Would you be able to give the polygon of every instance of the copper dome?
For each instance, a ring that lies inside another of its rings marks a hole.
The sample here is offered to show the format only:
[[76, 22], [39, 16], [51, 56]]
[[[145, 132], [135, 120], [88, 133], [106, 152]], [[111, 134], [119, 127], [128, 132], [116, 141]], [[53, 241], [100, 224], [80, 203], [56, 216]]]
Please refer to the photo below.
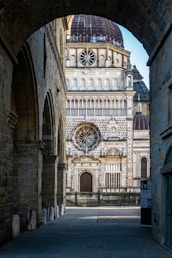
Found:
[[118, 26], [114, 22], [102, 17], [90, 15], [85, 15], [79, 14], [81, 15], [74, 15], [71, 23], [70, 34], [68, 40], [68, 42], [90, 42], [94, 43], [101, 42], [107, 42], [122, 48], [124, 47], [122, 34]]
[[138, 113], [134, 116], [133, 125], [133, 129], [136, 130], [149, 130], [149, 120], [148, 116], [146, 116], [140, 113]]

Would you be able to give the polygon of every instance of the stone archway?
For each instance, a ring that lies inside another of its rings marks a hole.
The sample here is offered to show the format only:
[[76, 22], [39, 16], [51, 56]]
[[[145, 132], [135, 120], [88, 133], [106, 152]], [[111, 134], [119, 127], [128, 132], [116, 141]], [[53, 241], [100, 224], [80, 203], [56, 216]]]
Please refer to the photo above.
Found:
[[[170, 20], [171, 14], [170, 12], [172, 4], [170, 0], [163, 1], [153, 0], [144, 2], [135, 0], [123, 1], [118, 0], [116, 1], [111, 1], [101, 0], [101, 5], [99, 0], [92, 1], [72, 0], [67, 0], [55, 2], [55, 1], [42, 0], [38, 3], [34, 1], [13, 1], [1, 4], [1, 8], [0, 17], [1, 15], [0, 29], [2, 37], [1, 37], [12, 52], [16, 54], [21, 47], [21, 45], [31, 34], [42, 26], [56, 18], [78, 13], [98, 15], [113, 20], [129, 29], [143, 44], [148, 53], [151, 54], [162, 36], [167, 25]], [[137, 16], [132, 14], [137, 12]]]
[[43, 115], [42, 136], [42, 140], [44, 144], [43, 157], [42, 181], [42, 208], [46, 208], [50, 206], [56, 207], [56, 197], [55, 192], [56, 186], [55, 188], [56, 183], [55, 183], [57, 175], [57, 170], [56, 166], [57, 160], [57, 155], [53, 154], [55, 153], [54, 146], [55, 142], [54, 141], [54, 132], [53, 130], [55, 122], [54, 114], [53, 103], [51, 92], [48, 92], [46, 98], [45, 98]]
[[[170, 114], [171, 104], [171, 98], [167, 98], [171, 93], [172, 75], [171, 68], [172, 64], [171, 53], [171, 28], [172, 4], [171, 0], [166, 0], [162, 1], [156, 0], [142, 1], [134, 0], [122, 1], [118, 0], [114, 1], [108, 0], [98, 0], [92, 1], [74, 0], [58, 1], [40, 0], [39, 2], [31, 0], [31, 1], [12, 0], [0, 2], [0, 63], [1, 93], [0, 97], [2, 101], [6, 95], [7, 103], [0, 101], [1, 121], [5, 126], [1, 129], [1, 133], [4, 134], [4, 127], [7, 128], [6, 123], [6, 111], [9, 110], [9, 100], [7, 95], [10, 91], [9, 89], [11, 85], [13, 64], [17, 62], [17, 56], [26, 40], [31, 34], [44, 25], [56, 18], [79, 13], [92, 14], [102, 16], [113, 20], [129, 29], [143, 45], [149, 55], [151, 95], [151, 145], [152, 149], [151, 154], [152, 179], [156, 186], [153, 190], [154, 192], [153, 197], [154, 207], [153, 216], [157, 218], [153, 230], [155, 239], [161, 243], [162, 231], [160, 202], [161, 196], [159, 189], [161, 183], [160, 168], [163, 166], [165, 158], [164, 154], [168, 147], [168, 144], [171, 140], [171, 128], [172, 118]], [[6, 146], [2, 144], [0, 155], [3, 156], [6, 151]], [[12, 165], [8, 158], [6, 158], [6, 163]], [[132, 14], [137, 12], [137, 16]], [[34, 96], [33, 91], [30, 96]]]
[[37, 98], [37, 93], [35, 79], [33, 69], [32, 60], [26, 44], [19, 53], [17, 57], [18, 64], [14, 66], [11, 93], [11, 111], [9, 115], [9, 123], [13, 130], [13, 188], [12, 197], [14, 204], [13, 203], [14, 210], [12, 211], [20, 214], [21, 220], [21, 225], [22, 229], [26, 229], [26, 212], [30, 209], [34, 209], [38, 212], [39, 209], [37, 201], [37, 195], [40, 191], [38, 184], [38, 179], [39, 175], [37, 174], [38, 166], [38, 158], [40, 149], [40, 145], [38, 139], [38, 121]]

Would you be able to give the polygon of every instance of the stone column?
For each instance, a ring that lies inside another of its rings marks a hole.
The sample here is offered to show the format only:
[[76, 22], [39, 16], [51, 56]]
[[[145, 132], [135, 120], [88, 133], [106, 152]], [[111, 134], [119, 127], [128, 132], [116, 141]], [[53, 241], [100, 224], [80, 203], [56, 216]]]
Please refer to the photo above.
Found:
[[66, 171], [67, 167], [65, 163], [59, 163], [58, 166], [57, 183], [57, 201], [58, 205], [64, 204], [65, 207], [66, 204], [66, 196], [65, 198], [66, 194]]
[[16, 184], [14, 186], [14, 191], [17, 195], [17, 211], [21, 218], [21, 223], [24, 228], [26, 227], [26, 223], [25, 219], [27, 211], [31, 209], [35, 210], [38, 216], [38, 223], [40, 222], [42, 214], [41, 198], [42, 184], [42, 143], [38, 141], [16, 141], [14, 144], [14, 160], [13, 158], [14, 164], [14, 176], [16, 180]]
[[48, 155], [43, 157], [43, 164], [42, 183], [42, 202], [43, 208], [46, 208], [50, 206], [54, 207], [56, 213], [57, 200], [57, 196], [56, 198], [57, 192], [57, 165], [58, 159], [57, 155]]
[[133, 187], [133, 98], [134, 92], [132, 88], [128, 87], [127, 92], [126, 90], [127, 112], [127, 187]]

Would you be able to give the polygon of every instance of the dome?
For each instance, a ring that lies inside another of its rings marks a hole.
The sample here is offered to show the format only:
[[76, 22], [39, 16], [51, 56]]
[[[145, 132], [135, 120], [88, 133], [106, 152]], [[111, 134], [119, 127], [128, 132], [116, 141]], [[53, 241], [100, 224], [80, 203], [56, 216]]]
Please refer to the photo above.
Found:
[[148, 116], [146, 116], [140, 113], [138, 113], [134, 116], [133, 125], [133, 129], [136, 130], [149, 130], [149, 120]]
[[70, 30], [70, 34], [68, 40], [68, 42], [90, 42], [94, 43], [101, 42], [110, 43], [119, 47], [124, 47], [122, 34], [117, 24], [114, 23], [114, 22], [102, 17], [90, 15], [85, 15], [79, 14], [81, 15], [74, 15], [71, 24]]

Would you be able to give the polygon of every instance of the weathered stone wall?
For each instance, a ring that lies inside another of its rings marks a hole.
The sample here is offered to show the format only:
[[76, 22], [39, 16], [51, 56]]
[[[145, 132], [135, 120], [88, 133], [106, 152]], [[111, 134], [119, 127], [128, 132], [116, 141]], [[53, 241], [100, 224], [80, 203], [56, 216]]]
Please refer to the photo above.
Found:
[[40, 153], [41, 151], [39, 142], [19, 142], [15, 143], [15, 149], [14, 160], [15, 167], [13, 167], [13, 171], [15, 171], [15, 175], [17, 183], [16, 185], [17, 189], [15, 187], [17, 193], [16, 208], [15, 212], [21, 217], [21, 229], [26, 229], [26, 212], [33, 209], [36, 210], [38, 215], [40, 216], [42, 206], [43, 205], [39, 206], [39, 200], [42, 186], [38, 184], [41, 180], [41, 176], [42, 172], [39, 168], [41, 165], [42, 159], [39, 159]]
[[[164, 165], [166, 156], [169, 149], [172, 144], [171, 128], [172, 122], [171, 112], [172, 108], [172, 98], [170, 97], [172, 81], [172, 72], [171, 68], [172, 64], [172, 54], [170, 50], [172, 42], [172, 32], [166, 34], [162, 40], [160, 46], [159, 51], [155, 57], [152, 61], [150, 69], [151, 81], [151, 172], [153, 185], [152, 208], [152, 218], [153, 234], [155, 239], [159, 242], [164, 244], [165, 240], [165, 219], [165, 201], [166, 203], [165, 194], [164, 182], [165, 174], [164, 176], [160, 173]], [[172, 172], [172, 166], [171, 169]]]
[[[43, 160], [45, 161], [43, 166], [44, 168], [45, 175], [49, 172], [49, 185], [49, 189], [52, 189], [46, 198], [46, 205], [48, 205], [48, 197], [49, 199], [49, 205], [54, 206], [57, 201], [57, 185], [61, 183], [64, 184], [63, 177], [59, 177], [57, 169], [58, 163], [56, 162], [65, 162], [65, 147], [64, 149], [65, 141], [65, 118], [66, 114], [65, 109], [65, 99], [66, 89], [65, 80], [63, 72], [63, 63], [62, 65], [59, 51], [61, 47], [60, 44], [58, 37], [60, 37], [59, 28], [61, 27], [64, 35], [64, 30], [62, 21], [59, 18], [56, 22], [57, 35], [55, 35], [56, 40], [54, 40], [52, 31], [50, 26], [46, 26], [46, 28], [42, 28], [42, 34], [39, 30], [36, 34], [39, 33], [39, 38], [42, 35], [42, 40], [37, 39], [37, 35], [33, 35], [39, 42], [43, 42], [43, 46], [38, 49], [34, 47], [35, 41], [32, 45], [32, 36], [30, 42], [32, 50], [37, 53], [33, 55], [34, 62], [38, 84], [40, 86], [38, 89], [38, 96], [43, 96], [38, 98], [39, 102], [40, 110], [40, 125], [41, 125], [43, 124], [43, 118], [41, 115], [41, 109], [43, 112], [45, 97], [47, 96], [47, 92], [51, 93], [52, 98], [51, 101], [52, 114], [51, 114], [53, 122], [52, 124], [53, 128], [52, 135], [53, 139], [53, 148], [51, 151], [51, 156], [45, 156]], [[47, 165], [47, 160], [51, 160], [51, 165], [48, 172]], [[42, 69], [42, 73], [38, 70], [40, 66], [37, 66], [37, 61], [38, 59]], [[41, 126], [40, 127], [40, 137], [42, 133]], [[52, 157], [54, 157], [54, 162], [52, 162]], [[53, 175], [51, 172], [51, 166], [52, 167]], [[41, 81], [42, 76], [45, 78]], [[41, 89], [45, 87], [44, 91]], [[61, 141], [58, 140], [60, 136]], [[64, 48], [63, 44], [62, 48]]]
[[6, 53], [4, 49], [0, 46], [0, 147], [0, 205], [0, 241], [2, 241], [4, 237], [9, 238], [11, 231], [11, 211], [13, 204], [12, 174], [12, 155], [13, 151], [12, 130], [13, 122], [10, 118], [10, 109], [11, 89], [12, 71], [13, 67], [12, 62], [9, 57]]
[[[57, 179], [64, 185], [63, 175], [58, 177], [58, 156], [61, 157], [61, 163], [65, 161], [64, 145], [65, 141], [65, 100], [66, 88], [63, 68], [54, 36], [49, 24], [36, 32], [30, 37], [18, 56], [18, 62], [15, 66], [12, 80], [13, 64], [3, 48], [0, 48], [0, 123], [0, 142], [1, 146], [0, 151], [0, 178], [1, 182], [0, 189], [0, 242], [11, 237], [12, 215], [17, 213], [21, 218], [21, 230], [27, 229], [27, 214], [29, 210], [35, 210], [37, 215], [38, 226], [41, 222], [43, 204], [42, 195], [45, 180], [42, 179], [42, 174], [46, 171], [43, 176], [50, 179], [47, 183], [50, 191], [45, 198], [46, 202], [46, 207], [51, 206], [57, 207], [57, 188], [58, 184]], [[62, 26], [63, 34], [65, 30], [62, 23], [59, 20], [58, 26]], [[47, 168], [47, 162], [51, 157], [51, 165]], [[45, 113], [48, 120], [44, 121]], [[45, 131], [51, 128], [47, 135]], [[62, 140], [59, 146], [59, 136]], [[51, 126], [46, 124], [49, 121]], [[62, 198], [61, 203], [65, 203]], [[46, 105], [47, 96], [49, 96]], [[52, 154], [54, 158], [52, 162]]]

